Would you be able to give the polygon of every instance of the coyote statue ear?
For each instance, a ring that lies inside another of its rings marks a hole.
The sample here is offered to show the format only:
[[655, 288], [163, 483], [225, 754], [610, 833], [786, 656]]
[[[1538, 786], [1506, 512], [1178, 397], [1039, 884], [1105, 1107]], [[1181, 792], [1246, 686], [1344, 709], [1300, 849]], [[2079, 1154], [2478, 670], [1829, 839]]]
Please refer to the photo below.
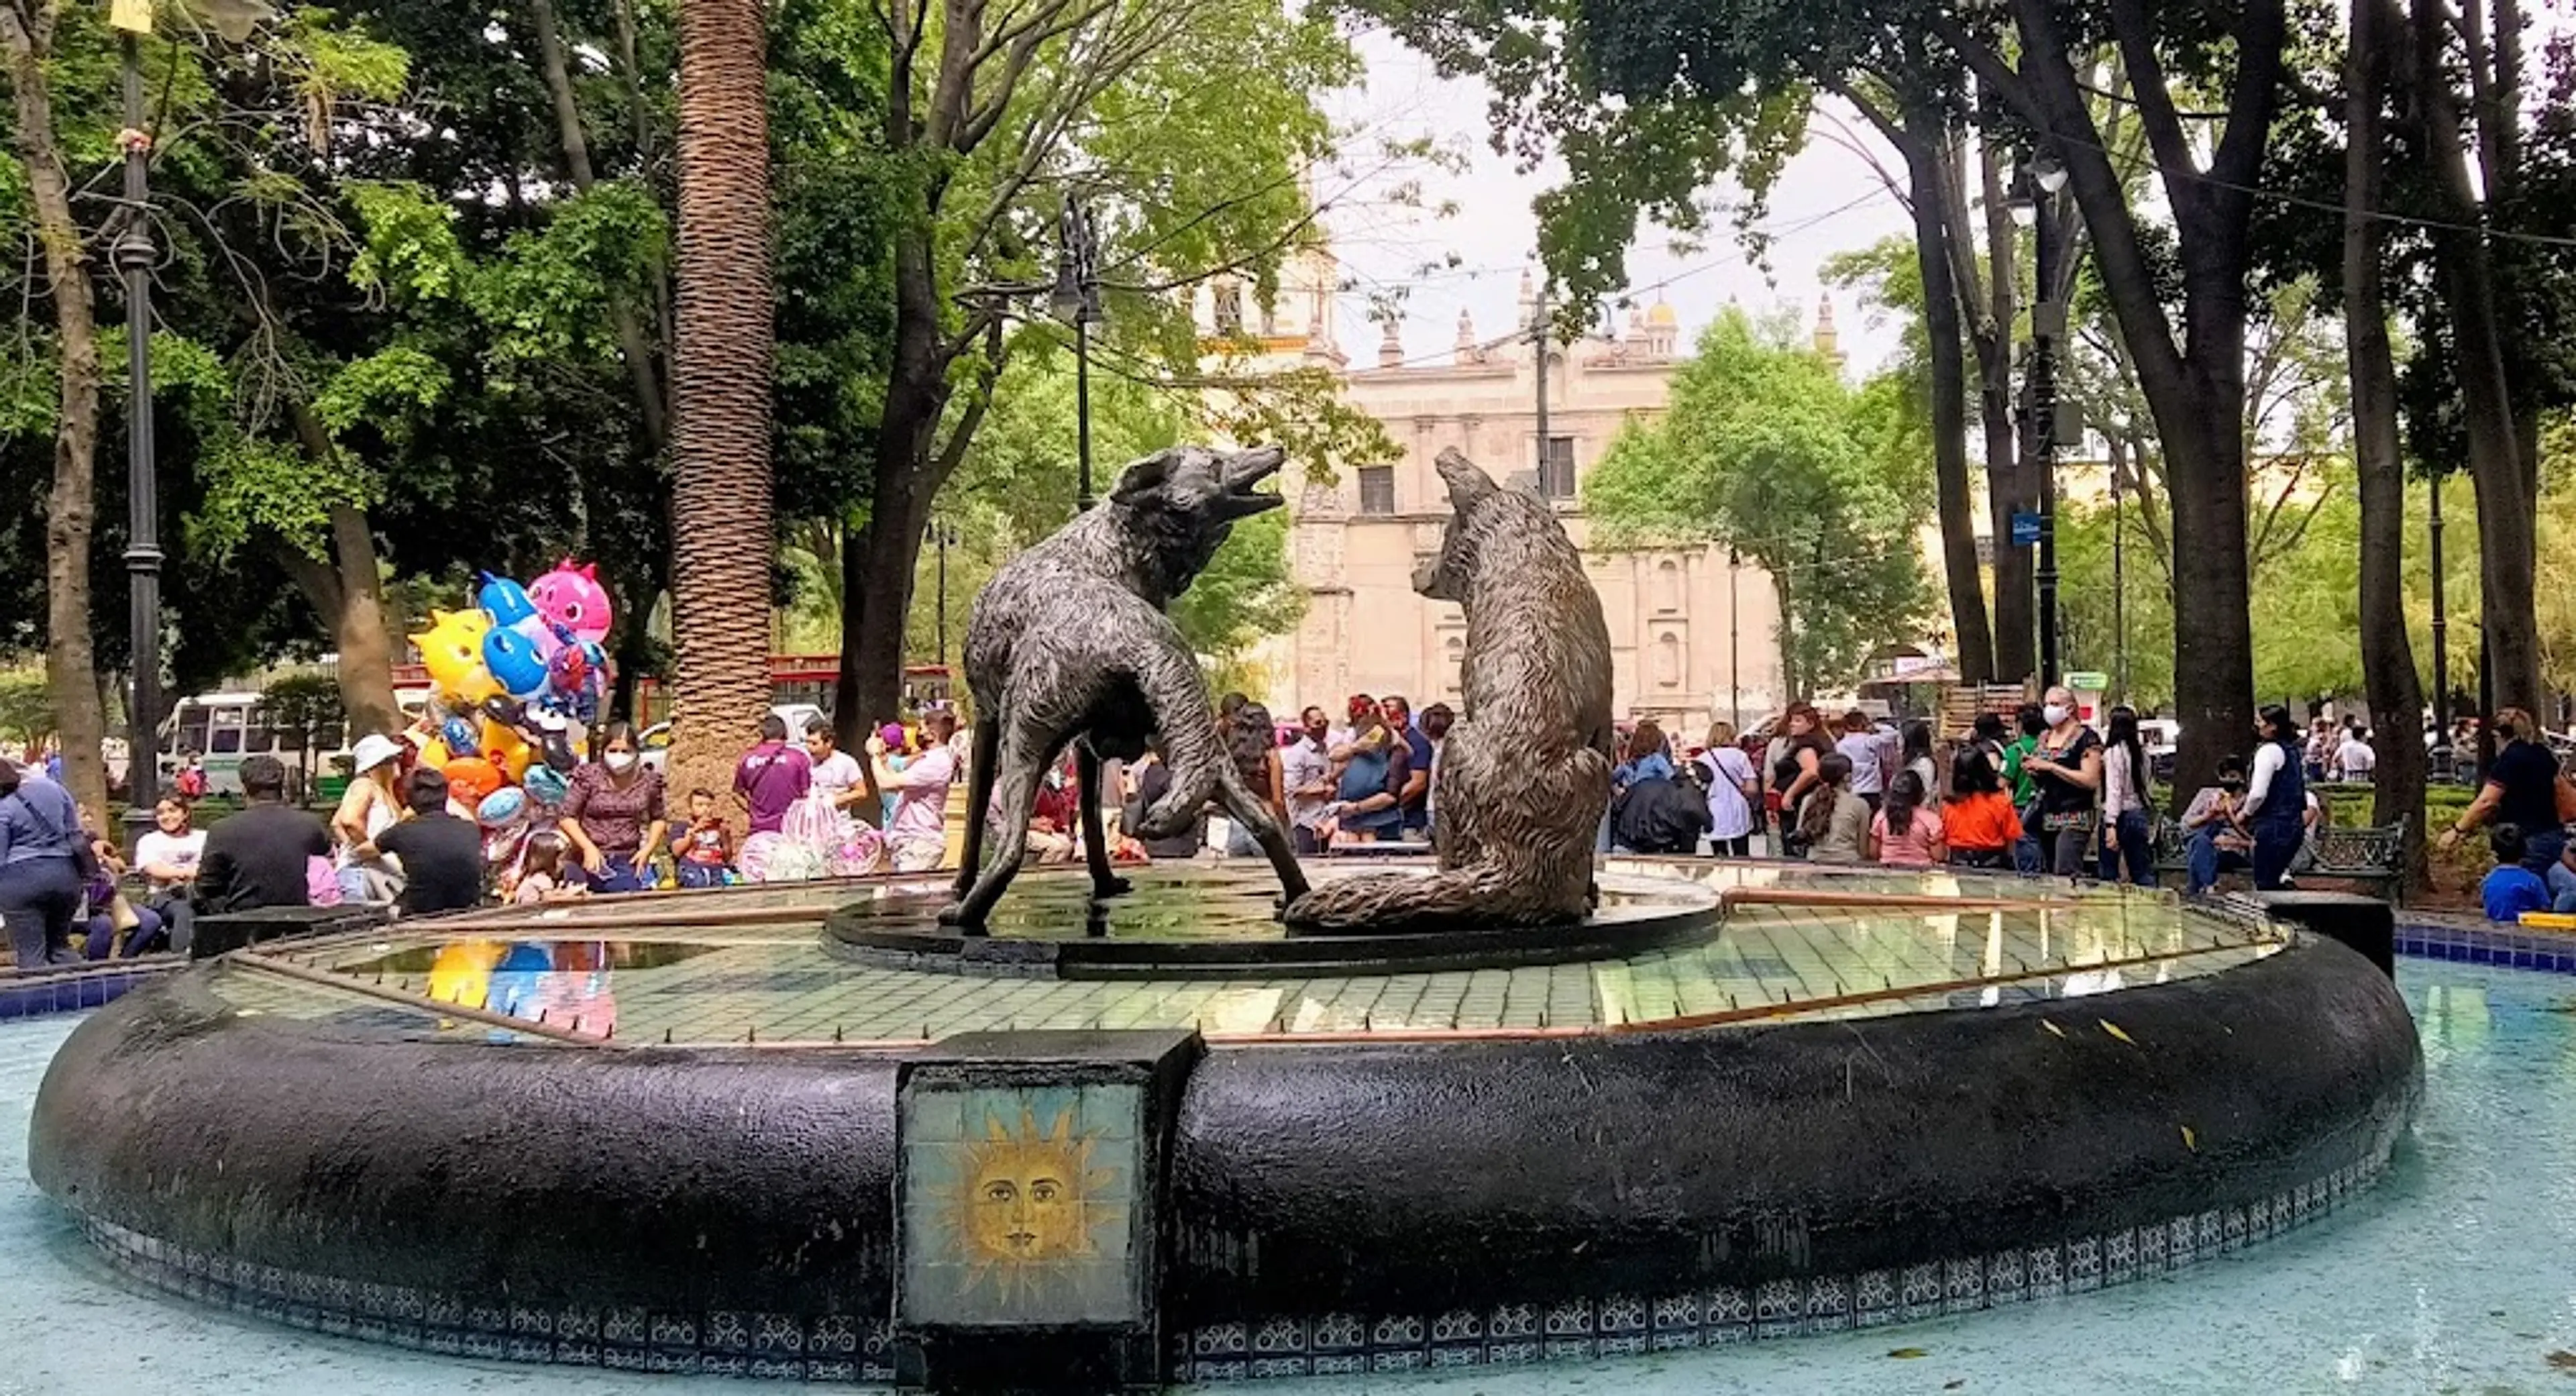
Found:
[[1118, 502], [1128, 502], [1164, 484], [1179, 454], [1176, 449], [1167, 449], [1133, 462], [1123, 468], [1113, 488], [1111, 498]]
[[1499, 488], [1488, 475], [1454, 447], [1445, 449], [1438, 456], [1435, 463], [1438, 473], [1448, 486], [1450, 498], [1454, 508], [1463, 513], [1482, 500], [1497, 493]]

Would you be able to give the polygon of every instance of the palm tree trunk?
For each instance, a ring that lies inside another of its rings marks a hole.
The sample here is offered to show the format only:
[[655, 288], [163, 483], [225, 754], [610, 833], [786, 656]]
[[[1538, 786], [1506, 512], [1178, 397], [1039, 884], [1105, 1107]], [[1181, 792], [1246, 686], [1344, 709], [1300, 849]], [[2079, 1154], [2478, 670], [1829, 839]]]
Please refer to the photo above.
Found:
[[769, 703], [768, 655], [773, 542], [770, 432], [773, 331], [764, 58], [764, 7], [756, 0], [682, 0], [679, 10], [680, 67], [679, 132], [678, 340], [674, 357], [673, 634], [675, 643], [673, 785], [723, 787], [731, 749], [749, 739]]

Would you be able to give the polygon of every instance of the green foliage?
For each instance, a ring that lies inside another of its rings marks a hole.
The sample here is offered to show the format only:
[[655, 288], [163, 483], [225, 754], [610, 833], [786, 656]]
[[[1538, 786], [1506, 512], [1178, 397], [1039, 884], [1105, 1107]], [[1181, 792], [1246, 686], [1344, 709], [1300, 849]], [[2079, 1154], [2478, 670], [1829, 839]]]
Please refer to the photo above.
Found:
[[1731, 307], [1701, 336], [1695, 357], [1676, 373], [1668, 415], [1653, 425], [1630, 425], [1585, 483], [1584, 499], [1596, 522], [1596, 541], [1610, 546], [1716, 544], [1734, 549], [1772, 574], [1783, 607], [1780, 641], [1790, 691], [1801, 696], [1858, 681], [1873, 650], [1919, 636], [1931, 602], [1914, 540], [1926, 510], [1928, 464], [1919, 430], [1907, 427], [1901, 392], [1875, 385], [1856, 395], [1825, 359], [1796, 345], [1796, 325], [1785, 317], [1758, 324]]
[[53, 731], [55, 726], [54, 714], [45, 676], [41, 669], [26, 669], [0, 673], [0, 734], [18, 742], [32, 744]]
[[336, 739], [345, 718], [338, 681], [327, 673], [312, 672], [287, 675], [269, 684], [261, 693], [261, 706], [268, 723], [301, 752]]

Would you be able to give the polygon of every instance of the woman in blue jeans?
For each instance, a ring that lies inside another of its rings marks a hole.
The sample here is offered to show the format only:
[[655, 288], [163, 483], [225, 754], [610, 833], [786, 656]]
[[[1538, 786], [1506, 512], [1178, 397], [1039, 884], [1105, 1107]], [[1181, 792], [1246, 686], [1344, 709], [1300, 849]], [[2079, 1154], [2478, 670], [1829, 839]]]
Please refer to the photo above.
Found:
[[2096, 876], [2103, 882], [2121, 881], [2125, 864], [2126, 881], [2139, 886], [2155, 886], [2146, 763], [2139, 735], [2138, 717], [2134, 709], [2123, 704], [2110, 710], [2102, 768], [2101, 843]]
[[83, 892], [75, 860], [85, 840], [74, 801], [60, 785], [0, 760], [0, 924], [5, 924], [19, 968], [78, 961], [79, 953], [67, 942]]

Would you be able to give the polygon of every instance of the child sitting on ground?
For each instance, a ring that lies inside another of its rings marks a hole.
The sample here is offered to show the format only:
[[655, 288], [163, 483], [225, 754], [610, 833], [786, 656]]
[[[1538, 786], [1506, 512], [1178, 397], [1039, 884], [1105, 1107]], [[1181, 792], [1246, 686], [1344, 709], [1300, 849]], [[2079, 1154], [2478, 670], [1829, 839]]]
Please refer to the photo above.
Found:
[[704, 788], [693, 789], [688, 796], [689, 825], [672, 842], [678, 885], [683, 888], [711, 888], [725, 885], [732, 856], [728, 831], [720, 815], [714, 795]]
[[2523, 865], [2527, 839], [2519, 825], [2510, 822], [2497, 825], [2491, 833], [2491, 850], [2497, 864], [2481, 885], [2481, 896], [2486, 916], [2490, 921], [2516, 923], [2523, 912], [2549, 911], [2551, 903], [2547, 887], [2540, 876]]
[[547, 831], [531, 834], [523, 848], [522, 865], [512, 896], [513, 903], [524, 905], [571, 899], [585, 895], [581, 886], [566, 887], [563, 882], [562, 865], [566, 842], [560, 834]]

